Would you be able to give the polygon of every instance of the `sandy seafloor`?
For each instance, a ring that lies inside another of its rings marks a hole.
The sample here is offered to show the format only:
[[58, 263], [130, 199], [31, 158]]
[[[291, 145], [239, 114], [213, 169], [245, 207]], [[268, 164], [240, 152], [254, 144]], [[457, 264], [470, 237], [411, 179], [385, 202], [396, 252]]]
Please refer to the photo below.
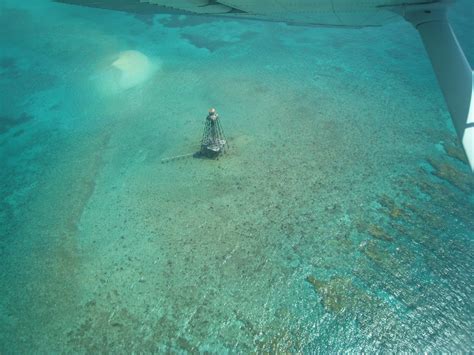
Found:
[[[428, 59], [414, 29], [402, 21], [382, 27], [358, 30], [307, 28], [278, 24], [163, 15], [148, 17], [34, 1], [1, 0], [0, 5], [0, 106], [0, 353], [57, 352], [272, 352], [473, 351], [474, 180], [465, 162]], [[217, 160], [188, 158], [161, 164], [163, 158], [197, 151], [208, 107], [217, 107], [231, 147], [227, 155]], [[148, 57], [155, 70], [138, 84], [122, 85], [119, 70], [111, 66], [122, 51], [138, 51]], [[450, 17], [471, 62], [474, 58], [472, 2], [465, 0], [455, 6]]]

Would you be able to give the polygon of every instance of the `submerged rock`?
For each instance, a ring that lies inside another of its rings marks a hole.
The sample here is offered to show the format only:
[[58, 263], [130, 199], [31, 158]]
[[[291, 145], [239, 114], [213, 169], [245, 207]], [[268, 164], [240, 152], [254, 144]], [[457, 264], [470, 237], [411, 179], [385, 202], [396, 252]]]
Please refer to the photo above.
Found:
[[4, 133], [10, 130], [10, 129], [25, 123], [33, 119], [33, 116], [27, 113], [23, 112], [22, 114], [17, 117], [4, 116], [0, 116], [0, 134]]
[[465, 153], [461, 148], [451, 145], [444, 144], [444, 148], [447, 154], [451, 157], [467, 165], [468, 163]]
[[389, 242], [393, 242], [393, 238], [381, 227], [373, 224], [366, 223], [365, 221], [358, 221], [356, 224], [356, 229], [357, 229], [359, 233], [369, 234], [373, 238]]
[[449, 164], [442, 162], [429, 158], [428, 161], [430, 165], [434, 168], [434, 172], [432, 174], [456, 187], [462, 191], [469, 194], [474, 191], [474, 182], [471, 174], [465, 173], [461, 171], [455, 167]]
[[405, 211], [399, 207], [397, 205], [393, 199], [392, 199], [386, 195], [382, 195], [380, 199], [379, 200], [380, 205], [384, 207], [388, 210], [388, 214], [391, 218], [392, 219], [396, 219], [404, 216], [405, 215]]
[[371, 301], [371, 297], [353, 284], [351, 278], [337, 277], [332, 278], [328, 281], [321, 281], [311, 275], [306, 278], [306, 281], [312, 285], [316, 293], [321, 296], [321, 300], [324, 307], [329, 311], [335, 313], [340, 313], [346, 311], [346, 310], [356, 312], [362, 309], [363, 305]]
[[393, 241], [393, 238], [387, 234], [387, 232], [382, 228], [378, 226], [374, 225], [370, 225], [368, 229], [368, 233], [373, 237], [377, 239], [385, 241], [389, 241], [389, 242]]

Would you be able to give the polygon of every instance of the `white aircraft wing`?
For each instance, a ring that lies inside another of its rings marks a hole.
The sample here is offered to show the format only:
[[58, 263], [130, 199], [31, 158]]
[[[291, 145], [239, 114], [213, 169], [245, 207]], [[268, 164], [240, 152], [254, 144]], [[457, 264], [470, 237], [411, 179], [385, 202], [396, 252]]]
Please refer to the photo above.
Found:
[[454, 0], [54, 0], [58, 2], [131, 12], [148, 13], [179, 12], [259, 20], [278, 21], [303, 25], [357, 27], [382, 25], [401, 16], [414, 25], [419, 32], [432, 63], [459, 138], [463, 145], [472, 170], [474, 171], [474, 119], [473, 72], [453, 32], [446, 16], [447, 10]]
[[408, 0], [404, 1], [396, 0], [79, 0], [55, 0], [59, 2], [111, 9], [122, 11], [143, 13], [180, 12], [191, 14], [195, 14], [275, 21], [280, 21], [304, 25], [339, 26], [357, 27], [382, 25], [398, 17], [387, 7], [401, 3], [405, 4], [416, 3], [421, 0]]

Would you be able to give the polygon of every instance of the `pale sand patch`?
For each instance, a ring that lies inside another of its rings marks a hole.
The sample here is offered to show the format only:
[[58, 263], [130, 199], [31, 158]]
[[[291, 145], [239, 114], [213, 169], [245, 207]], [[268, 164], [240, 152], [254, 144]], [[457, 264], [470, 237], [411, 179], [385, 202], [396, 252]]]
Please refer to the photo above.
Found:
[[161, 67], [161, 60], [158, 58], [152, 58], [139, 51], [133, 50], [129, 50], [118, 53], [118, 58], [94, 75], [92, 80], [96, 82], [96, 86], [99, 92], [104, 95], [117, 94], [124, 91], [141, 86], [151, 79]]

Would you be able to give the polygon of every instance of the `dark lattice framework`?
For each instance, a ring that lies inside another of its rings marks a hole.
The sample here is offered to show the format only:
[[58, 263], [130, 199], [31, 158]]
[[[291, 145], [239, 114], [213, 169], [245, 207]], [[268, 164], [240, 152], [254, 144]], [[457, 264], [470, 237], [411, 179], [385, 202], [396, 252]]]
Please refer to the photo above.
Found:
[[201, 154], [210, 157], [216, 157], [220, 154], [225, 152], [228, 147], [227, 140], [224, 133], [222, 126], [220, 122], [219, 116], [215, 109], [211, 109], [207, 117], [206, 118], [204, 130], [201, 142]]

